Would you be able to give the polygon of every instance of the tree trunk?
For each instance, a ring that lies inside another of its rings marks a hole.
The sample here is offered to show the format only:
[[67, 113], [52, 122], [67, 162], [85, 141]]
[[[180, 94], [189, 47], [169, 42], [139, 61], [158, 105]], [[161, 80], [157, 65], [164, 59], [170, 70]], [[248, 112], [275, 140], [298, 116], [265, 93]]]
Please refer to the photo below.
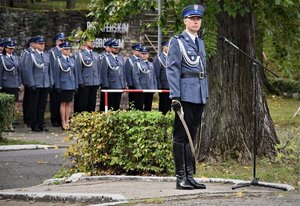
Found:
[[[254, 92], [252, 61], [247, 57], [231, 46], [224, 42], [218, 41], [218, 54], [208, 60], [208, 66], [209, 89], [210, 93], [208, 103], [205, 108], [202, 126], [197, 138], [196, 139], [197, 157], [198, 161], [209, 160], [236, 159], [240, 161], [248, 160], [252, 158], [254, 119], [254, 100], [253, 96]], [[219, 24], [218, 33], [229, 39], [241, 49], [251, 56], [255, 57], [255, 33], [253, 17], [251, 12], [247, 13], [243, 16], [238, 15], [235, 17], [228, 16], [225, 12], [221, 12], [218, 18]], [[256, 93], [257, 101], [257, 119], [258, 125], [256, 143], [257, 151], [257, 155], [272, 158], [276, 154], [274, 146], [279, 143], [269, 112], [266, 100], [261, 86], [262, 84], [260, 76], [259, 68], [257, 68], [257, 74], [258, 88]], [[205, 18], [203, 23], [205, 24]]]
[[67, 0], [66, 7], [66, 9], [74, 9], [76, 4], [76, 0]]

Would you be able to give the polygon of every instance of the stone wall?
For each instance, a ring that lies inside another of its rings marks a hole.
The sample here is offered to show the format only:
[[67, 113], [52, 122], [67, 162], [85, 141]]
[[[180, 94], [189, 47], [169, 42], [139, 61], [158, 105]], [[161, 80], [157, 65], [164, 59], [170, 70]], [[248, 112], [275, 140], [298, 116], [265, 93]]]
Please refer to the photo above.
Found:
[[[17, 40], [17, 46], [15, 50], [17, 54], [20, 54], [29, 38], [35, 35], [43, 35], [46, 39], [46, 50], [54, 46], [53, 37], [59, 32], [63, 32], [67, 35], [70, 35], [73, 30], [79, 30], [77, 29], [85, 30], [87, 26], [87, 22], [91, 20], [86, 17], [87, 11], [31, 11], [23, 9], [4, 7], [0, 7], [0, 37], [10, 37]], [[122, 53], [125, 57], [130, 55], [131, 45], [138, 42], [143, 43], [144, 40], [141, 32], [142, 18], [136, 18], [125, 22], [129, 24], [129, 33], [101, 32], [95, 38], [116, 38], [124, 40], [124, 46]], [[99, 47], [98, 52], [102, 51], [103, 49]]]

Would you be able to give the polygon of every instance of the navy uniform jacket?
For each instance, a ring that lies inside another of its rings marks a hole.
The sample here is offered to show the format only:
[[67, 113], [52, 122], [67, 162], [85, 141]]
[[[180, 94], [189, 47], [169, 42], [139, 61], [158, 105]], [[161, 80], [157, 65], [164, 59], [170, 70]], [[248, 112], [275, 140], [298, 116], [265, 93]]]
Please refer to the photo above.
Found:
[[30, 54], [30, 53], [34, 51], [34, 49], [30, 47], [25, 49], [24, 49], [22, 53], [21, 52], [20, 61], [20, 74], [22, 83], [24, 86], [28, 86], [28, 80], [24, 77], [26, 77], [25, 72], [25, 60]]
[[76, 90], [78, 87], [78, 81], [76, 71], [77, 71], [76, 66], [75, 58], [73, 57], [68, 57], [69, 59], [69, 63], [66, 58], [62, 56], [59, 56], [54, 63], [54, 69], [56, 72], [54, 76], [55, 83], [55, 87], [56, 89], [67, 90]]
[[52, 72], [53, 76], [50, 77], [53, 79], [54, 85], [55, 87], [55, 82], [54, 80], [55, 76], [58, 71], [59, 70], [55, 70], [55, 62], [59, 56], [60, 57], [62, 55], [61, 51], [58, 47], [54, 47], [49, 51], [50, 59], [50, 69]]
[[77, 69], [78, 81], [78, 85], [89, 86], [99, 86], [101, 82], [100, 69], [100, 61], [98, 53], [94, 52], [91, 54], [85, 49], [78, 53], [78, 58], [76, 58]]
[[154, 67], [157, 80], [157, 87], [160, 89], [169, 89], [169, 84], [167, 79], [166, 70], [166, 56], [163, 52], [159, 54], [155, 57], [153, 64]]
[[[205, 104], [207, 100], [208, 96], [208, 88], [207, 77], [201, 79], [197, 77], [187, 78], [181, 78], [181, 75], [187, 73], [194, 73], [205, 72], [206, 62], [206, 55], [203, 41], [200, 38], [200, 51], [196, 50], [196, 45], [185, 31], [177, 37], [173, 37], [170, 41], [169, 45], [169, 49], [167, 57], [167, 75], [170, 87], [170, 99], [179, 98], [183, 101], [200, 104]], [[179, 40], [183, 45], [182, 52], [179, 45], [179, 44]]]
[[155, 73], [152, 62], [140, 60], [134, 64], [133, 73], [133, 85], [135, 89], [157, 89], [157, 83]]
[[52, 70], [51, 72], [50, 67], [49, 53], [45, 52], [43, 52], [43, 57], [36, 51], [30, 53], [30, 55], [27, 55], [25, 59], [25, 77], [28, 81], [28, 87], [44, 88], [48, 88], [53, 86], [54, 85], [53, 78], [51, 78], [52, 74]]
[[131, 56], [126, 60], [124, 68], [125, 72], [126, 79], [127, 85], [128, 87], [132, 87], [133, 85], [132, 77], [132, 73], [135, 62], [139, 61], [139, 58], [137, 56], [133, 55]]
[[[120, 55], [113, 56], [112, 54], [108, 54], [103, 57], [101, 65], [101, 69], [102, 85], [103, 88], [116, 89], [121, 89], [125, 88], [126, 84], [124, 73], [124, 66], [123, 57]], [[116, 59], [115, 57], [117, 57], [117, 61]]]
[[0, 87], [11, 88], [17, 88], [21, 85], [20, 72], [19, 61], [19, 57], [12, 55], [11, 58], [6, 55], [1, 55], [0, 58]]

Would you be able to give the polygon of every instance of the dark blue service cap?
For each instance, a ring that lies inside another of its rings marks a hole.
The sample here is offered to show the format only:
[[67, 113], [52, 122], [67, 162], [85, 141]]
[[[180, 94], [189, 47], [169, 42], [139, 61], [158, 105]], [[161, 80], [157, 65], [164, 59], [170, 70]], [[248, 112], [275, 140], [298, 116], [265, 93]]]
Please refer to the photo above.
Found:
[[146, 47], [141, 47], [139, 51], [142, 53], [149, 53], [150, 51], [150, 49]]
[[119, 45], [117, 41], [115, 40], [111, 40], [113, 41], [106, 46], [108, 46], [114, 48], [119, 48]]
[[163, 46], [168, 46], [169, 41], [164, 41], [160, 44]]
[[139, 51], [142, 46], [142, 44], [138, 43], [140, 44], [136, 44], [132, 46], [132, 49], [138, 51]]
[[57, 33], [53, 39], [55, 43], [56, 40], [64, 40], [65, 38], [65, 37], [64, 33], [60, 32], [61, 33]]
[[104, 42], [104, 46], [106, 47], [107, 46], [111, 43], [112, 43], [113, 39], [108, 39], [108, 40]]
[[35, 43], [45, 43], [46, 42], [44, 37], [42, 36], [35, 36], [34, 38], [33, 36], [32, 42]]
[[12, 45], [8, 48], [13, 48], [15, 45], [15, 41], [9, 37], [5, 37], [7, 38], [3, 38], [1, 44], [2, 47], [9, 47], [7, 46]]
[[16, 44], [16, 41], [11, 39], [10, 41], [7, 41], [3, 43], [3, 47], [10, 48], [15, 48]]
[[64, 42], [58, 46], [62, 49], [70, 49], [72, 46], [70, 42], [66, 41]]
[[183, 18], [191, 17], [196, 16], [201, 17], [201, 19], [204, 15], [204, 10], [205, 10], [203, 6], [198, 4], [192, 4], [194, 5], [190, 5], [184, 8], [181, 13]]

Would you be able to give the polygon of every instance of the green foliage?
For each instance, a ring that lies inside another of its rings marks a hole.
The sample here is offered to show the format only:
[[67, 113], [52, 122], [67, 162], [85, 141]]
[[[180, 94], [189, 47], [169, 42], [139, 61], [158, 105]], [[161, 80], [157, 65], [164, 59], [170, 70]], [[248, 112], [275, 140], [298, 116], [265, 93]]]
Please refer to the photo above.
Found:
[[7, 94], [3, 93], [0, 93], [0, 138], [2, 133], [5, 129], [6, 129], [12, 124], [14, 117], [13, 118], [14, 108], [14, 96], [12, 95]]
[[173, 173], [173, 165], [171, 148], [172, 144], [172, 140], [171, 136], [172, 130], [173, 115], [169, 114], [165, 116], [159, 112], [125, 111], [112, 111], [107, 113], [82, 113], [75, 116], [72, 120], [71, 127], [72, 129], [68, 137], [76, 140], [76, 144], [72, 144], [68, 149], [66, 155], [74, 160], [74, 167], [71, 172], [83, 172], [93, 174], [123, 174], [123, 173], [136, 175], [137, 174], [146, 174], [167, 175]]
[[273, 88], [275, 88], [279, 93], [283, 94], [285, 92], [291, 94], [296, 93], [300, 93], [300, 81], [291, 80], [289, 79], [278, 78], [276, 79], [269, 79], [269, 81]]

